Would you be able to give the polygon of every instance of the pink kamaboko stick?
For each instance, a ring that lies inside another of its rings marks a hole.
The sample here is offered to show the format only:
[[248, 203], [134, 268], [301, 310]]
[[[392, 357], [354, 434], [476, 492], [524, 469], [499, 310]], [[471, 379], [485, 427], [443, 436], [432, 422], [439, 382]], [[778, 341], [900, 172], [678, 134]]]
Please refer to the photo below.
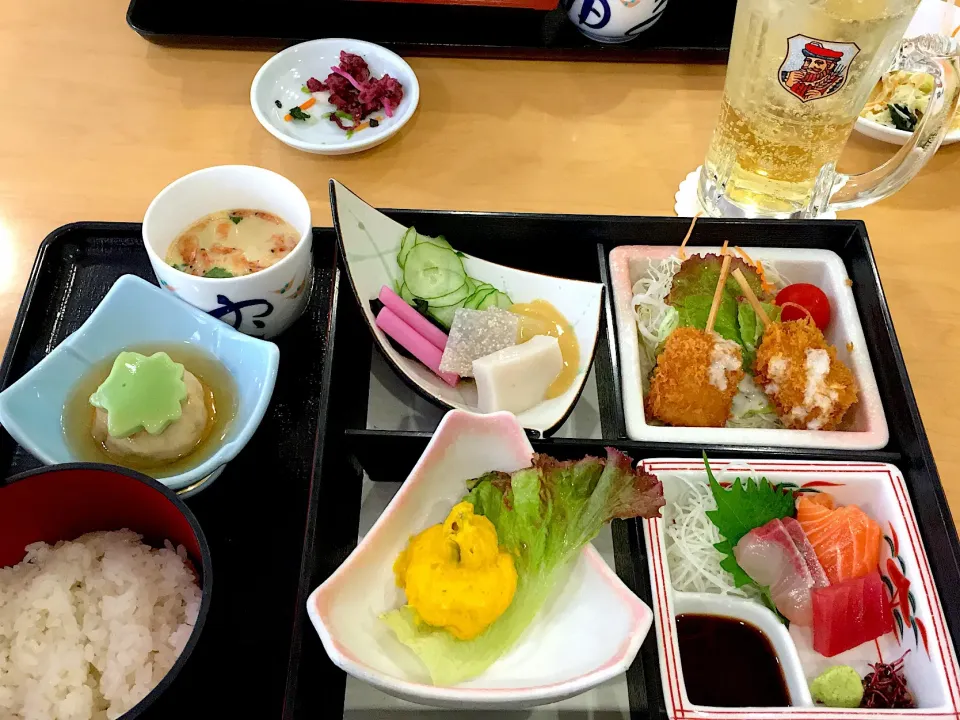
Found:
[[459, 380], [459, 376], [453, 373], [441, 372], [439, 368], [443, 352], [413, 329], [386, 305], [376, 317], [376, 324], [382, 331], [398, 343], [439, 376], [443, 381], [452, 386], [456, 386]]
[[384, 285], [379, 294], [379, 300], [417, 333], [437, 348], [442, 352], [447, 344], [448, 336], [413, 308], [388, 286]]

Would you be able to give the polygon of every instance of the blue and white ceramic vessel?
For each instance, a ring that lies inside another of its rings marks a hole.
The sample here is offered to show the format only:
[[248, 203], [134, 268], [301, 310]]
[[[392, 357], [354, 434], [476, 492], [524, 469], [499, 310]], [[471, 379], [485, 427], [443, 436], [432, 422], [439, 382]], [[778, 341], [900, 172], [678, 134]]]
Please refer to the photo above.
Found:
[[273, 392], [279, 364], [279, 350], [275, 344], [246, 336], [139, 277], [126, 275], [118, 280], [83, 325], [66, 339], [22, 377], [0, 394], [0, 423], [19, 444], [46, 465], [77, 461], [64, 436], [61, 419], [65, 403], [78, 382], [94, 365], [128, 348], [147, 345], [188, 344], [213, 356], [224, 365], [236, 385], [238, 406], [224, 443], [213, 455], [192, 470], [157, 480], [175, 490], [198, 488], [216, 477], [226, 463], [234, 459], [253, 435], [264, 415]]
[[564, 6], [567, 10], [569, 18], [584, 35], [595, 41], [605, 43], [621, 43], [630, 41], [641, 33], [651, 28], [660, 18], [667, 6], [669, 0], [564, 0]]
[[[273, 338], [291, 325], [305, 310], [312, 287], [312, 227], [309, 203], [301, 191], [289, 180], [271, 171], [259, 167], [234, 165], [211, 167], [191, 173], [170, 184], [152, 201], [145, 214], [142, 231], [144, 243], [155, 274], [161, 287], [246, 334], [261, 338]], [[207, 214], [227, 209], [249, 209], [266, 211], [280, 216], [301, 233], [301, 239], [287, 257], [273, 265], [250, 275], [228, 278], [197, 277], [177, 270], [164, 261], [169, 246], [189, 226]]]

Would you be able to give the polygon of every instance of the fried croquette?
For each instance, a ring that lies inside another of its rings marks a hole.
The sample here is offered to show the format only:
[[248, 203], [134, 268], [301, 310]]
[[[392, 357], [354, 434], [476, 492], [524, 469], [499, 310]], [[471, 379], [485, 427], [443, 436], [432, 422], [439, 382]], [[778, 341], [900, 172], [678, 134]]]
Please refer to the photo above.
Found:
[[649, 415], [669, 425], [695, 427], [723, 427], [729, 418], [733, 399], [744, 376], [740, 346], [713, 333], [709, 334], [696, 328], [682, 327], [671, 333], [659, 358], [651, 380], [650, 391], [646, 400], [646, 408]]
[[799, 320], [773, 323], [766, 329], [757, 354], [754, 367], [757, 382], [776, 406], [779, 416], [786, 427], [798, 429], [830, 430], [838, 428], [847, 410], [857, 401], [857, 387], [852, 373], [838, 357], [836, 349], [827, 343], [822, 333], [809, 318]]

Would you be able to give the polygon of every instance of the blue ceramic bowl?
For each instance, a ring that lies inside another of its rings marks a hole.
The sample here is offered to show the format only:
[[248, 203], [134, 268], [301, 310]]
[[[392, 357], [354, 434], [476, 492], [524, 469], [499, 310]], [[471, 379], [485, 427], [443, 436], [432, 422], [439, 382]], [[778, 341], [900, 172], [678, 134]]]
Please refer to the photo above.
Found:
[[205, 478], [213, 479], [242, 449], [254, 433], [264, 415], [274, 388], [279, 362], [279, 350], [273, 343], [246, 336], [163, 290], [136, 276], [126, 275], [117, 281], [85, 323], [21, 378], [0, 394], [0, 423], [20, 445], [47, 465], [77, 461], [64, 437], [61, 419], [64, 404], [77, 383], [93, 366], [127, 348], [142, 345], [188, 343], [218, 359], [230, 373], [236, 386], [238, 407], [225, 441], [218, 451], [192, 470], [158, 480], [173, 490], [197, 489]]

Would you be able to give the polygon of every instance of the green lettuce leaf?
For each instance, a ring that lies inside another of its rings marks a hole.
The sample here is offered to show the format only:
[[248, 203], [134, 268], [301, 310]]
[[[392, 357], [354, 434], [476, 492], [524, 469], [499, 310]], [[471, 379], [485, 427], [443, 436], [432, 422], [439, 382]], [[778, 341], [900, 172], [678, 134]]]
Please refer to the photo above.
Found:
[[579, 461], [562, 462], [543, 455], [535, 455], [532, 467], [509, 474], [494, 471], [469, 482], [465, 499], [473, 504], [476, 513], [486, 516], [495, 525], [501, 547], [513, 555], [518, 576], [517, 590], [508, 609], [479, 636], [471, 640], [458, 640], [446, 631], [423, 624], [408, 605], [381, 616], [402, 643], [410, 647], [427, 668], [435, 685], [453, 685], [482, 673], [515, 643], [553, 592], [563, 585], [581, 549], [613, 518], [657, 517], [663, 502], [661, 485], [654, 477], [633, 466], [629, 457], [609, 447], [606, 460], [589, 456]]
[[[666, 303], [678, 311], [678, 325], [705, 329], [714, 294], [720, 277], [722, 259], [719, 255], [709, 254], [705, 256], [692, 256], [683, 262], [675, 276]], [[739, 306], [743, 291], [732, 275], [733, 269], [740, 269], [757, 296], [762, 299], [767, 299], [759, 276], [755, 270], [740, 258], [732, 258], [730, 270], [731, 275], [726, 281], [714, 326], [714, 330], [724, 338], [740, 344], [746, 351], [748, 339], [742, 335]]]
[[[678, 312], [678, 326], [705, 329], [713, 299], [712, 293], [708, 295], [688, 295], [674, 306]], [[742, 344], [737, 319], [737, 303], [731, 294], [724, 293], [721, 299], [714, 325], [714, 331], [723, 337], [738, 344]]]
[[[742, 300], [738, 303], [737, 312], [737, 320], [740, 338], [743, 351], [743, 362], [744, 368], [752, 371], [757, 349], [763, 336], [764, 328], [756, 313], [748, 301]], [[774, 303], [760, 303], [772, 321], [778, 321], [780, 316], [781, 308]]]

